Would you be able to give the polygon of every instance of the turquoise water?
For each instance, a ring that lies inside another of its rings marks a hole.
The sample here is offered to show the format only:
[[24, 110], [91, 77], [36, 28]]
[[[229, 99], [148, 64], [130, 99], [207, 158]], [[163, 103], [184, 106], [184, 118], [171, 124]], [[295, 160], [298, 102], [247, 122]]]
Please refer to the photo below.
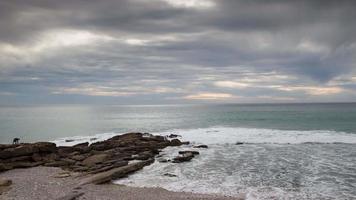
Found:
[[291, 104], [277, 105], [273, 104], [261, 105], [238, 105], [234, 104], [224, 105], [175, 105], [153, 106], [98, 106], [76, 105], [40, 106], [8, 107], [0, 107], [0, 143], [6, 143], [17, 137], [24, 141], [52, 140], [63, 137], [92, 135], [100, 133], [137, 131], [152, 132], [164, 131], [174, 129], [181, 129], [204, 128], [218, 126], [260, 128], [286, 130], [331, 130], [339, 132], [356, 133], [356, 104], [348, 103], [350, 104]]

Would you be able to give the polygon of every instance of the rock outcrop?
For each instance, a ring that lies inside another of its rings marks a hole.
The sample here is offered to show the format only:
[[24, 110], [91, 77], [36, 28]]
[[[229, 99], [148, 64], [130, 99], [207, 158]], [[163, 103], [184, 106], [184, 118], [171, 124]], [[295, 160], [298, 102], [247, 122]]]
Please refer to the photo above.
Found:
[[[159, 154], [160, 150], [168, 146], [178, 146], [183, 145], [181, 141], [177, 139], [168, 140], [165, 136], [154, 136], [150, 134], [134, 133], [128, 133], [121, 135], [115, 136], [107, 140], [93, 143], [89, 145], [89, 143], [83, 143], [68, 147], [58, 147], [53, 143], [48, 142], [26, 143], [11, 145], [0, 145], [0, 172], [17, 168], [21, 168], [32, 167], [40, 165], [55, 167], [60, 167], [69, 171], [80, 172], [86, 174], [96, 174], [87, 182], [98, 183], [103, 183], [121, 177], [138, 170], [152, 163], [156, 155]], [[187, 160], [190, 154], [194, 156], [192, 152], [181, 155], [179, 160]]]

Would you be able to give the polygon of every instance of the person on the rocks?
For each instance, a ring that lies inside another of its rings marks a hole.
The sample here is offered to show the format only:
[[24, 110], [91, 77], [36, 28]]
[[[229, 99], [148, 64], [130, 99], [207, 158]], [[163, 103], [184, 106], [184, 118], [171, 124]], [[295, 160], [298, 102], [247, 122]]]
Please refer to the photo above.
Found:
[[13, 144], [18, 144], [20, 139], [18, 138], [14, 138], [13, 140]]

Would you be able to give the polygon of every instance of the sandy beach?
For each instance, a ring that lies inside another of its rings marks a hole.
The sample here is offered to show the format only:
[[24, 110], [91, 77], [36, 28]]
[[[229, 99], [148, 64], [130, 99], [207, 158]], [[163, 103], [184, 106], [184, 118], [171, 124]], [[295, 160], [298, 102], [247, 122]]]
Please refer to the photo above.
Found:
[[7, 191], [0, 195], [0, 200], [34, 200], [32, 199], [43, 200], [53, 199], [64, 200], [74, 199], [83, 200], [90, 200], [94, 199], [99, 200], [109, 200], [113, 199], [128, 200], [153, 200], [160, 199], [164, 200], [175, 199], [179, 200], [183, 199], [198, 200], [223, 200], [242, 199], [238, 198], [202, 194], [198, 194], [179, 192], [173, 192], [160, 188], [137, 188], [120, 185], [108, 184], [98, 185], [90, 184], [79, 186], [81, 177], [76, 177], [77, 173], [71, 173], [72, 176], [60, 178], [56, 177], [67, 173], [60, 168], [52, 167], [33, 167], [35, 168], [20, 169], [16, 169], [4, 172], [0, 174], [0, 178], [11, 179], [13, 183], [9, 187]]

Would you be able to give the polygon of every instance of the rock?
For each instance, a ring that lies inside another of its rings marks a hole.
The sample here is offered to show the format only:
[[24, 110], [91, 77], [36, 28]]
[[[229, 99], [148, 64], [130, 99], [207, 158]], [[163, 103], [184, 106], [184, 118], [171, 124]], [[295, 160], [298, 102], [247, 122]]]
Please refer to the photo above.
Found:
[[82, 181], [81, 185], [90, 184], [88, 183], [100, 184], [108, 182], [116, 179], [121, 178], [131, 173], [141, 169], [145, 166], [150, 164], [154, 162], [153, 158], [148, 160], [132, 163], [125, 166], [112, 169], [108, 171], [102, 172], [94, 175]]
[[93, 137], [95, 138], [90, 138], [90, 141], [94, 141], [98, 139], [98, 138]]
[[199, 152], [197, 151], [180, 151], [177, 153], [182, 154], [192, 153], [194, 155], [199, 155]]
[[235, 145], [241, 145], [245, 143], [242, 142], [236, 142]]
[[172, 162], [174, 163], [178, 163], [190, 161], [193, 157], [194, 159], [194, 154], [189, 152], [184, 154], [183, 154], [180, 156], [175, 157]]
[[107, 154], [98, 154], [91, 156], [82, 161], [83, 164], [89, 166], [95, 165], [95, 164], [104, 162], [104, 161], [109, 159], [111, 157]]
[[11, 159], [7, 161], [9, 162], [24, 162], [22, 161], [28, 162], [33, 160], [32, 157], [33, 156], [20, 156], [18, 157], [9, 158]]
[[185, 141], [180, 143], [183, 145], [189, 145], [191, 143], [189, 141]]
[[170, 145], [173, 146], [178, 146], [182, 145], [181, 141], [178, 139], [174, 139], [170, 141]]
[[58, 167], [67, 166], [71, 163], [68, 163], [68, 162], [64, 160], [59, 160], [61, 161], [54, 161], [49, 163], [45, 163], [44, 166], [51, 167]]
[[11, 162], [13, 163], [9, 163], [7, 164], [9, 168], [13, 169], [16, 168], [26, 168], [38, 166], [44, 163], [40, 162]]
[[208, 146], [206, 145], [198, 145], [196, 146], [192, 147], [194, 148], [208, 148]]
[[34, 153], [31, 157], [33, 161], [38, 162], [43, 160], [40, 154], [38, 153]]
[[57, 148], [58, 155], [62, 157], [67, 157], [68, 155], [69, 154], [74, 152], [78, 150], [77, 149], [72, 147], [61, 146]]
[[89, 142], [83, 142], [85, 143], [80, 143], [73, 146], [75, 148], [79, 148], [88, 147], [89, 146]]
[[57, 148], [56, 149], [56, 145], [55, 143], [47, 142], [38, 142], [33, 144], [35, 148], [38, 148], [39, 152], [47, 152], [45, 153], [52, 152], [56, 152]]
[[0, 158], [3, 159], [11, 158], [15, 157], [31, 155], [32, 154], [38, 152], [38, 148], [35, 148], [34, 145], [22, 145], [14, 148], [10, 148], [0, 151]]
[[181, 137], [180, 135], [175, 134], [171, 134], [166, 137], [170, 138], [174, 138]]
[[0, 186], [4, 187], [9, 186], [12, 184], [12, 180], [3, 178], [0, 178]]
[[170, 161], [169, 159], [161, 158], [157, 159], [157, 161], [161, 163], [166, 163]]
[[74, 142], [74, 139], [66, 139], [65, 142]]
[[53, 176], [55, 178], [66, 178], [71, 176], [71, 174], [69, 173], [63, 173]]
[[163, 176], [173, 177], [177, 177], [177, 175], [169, 173], [166, 173], [162, 175], [165, 175]]
[[82, 155], [75, 155], [70, 158], [77, 161], [82, 161], [87, 158], [85, 157], [87, 156]]

